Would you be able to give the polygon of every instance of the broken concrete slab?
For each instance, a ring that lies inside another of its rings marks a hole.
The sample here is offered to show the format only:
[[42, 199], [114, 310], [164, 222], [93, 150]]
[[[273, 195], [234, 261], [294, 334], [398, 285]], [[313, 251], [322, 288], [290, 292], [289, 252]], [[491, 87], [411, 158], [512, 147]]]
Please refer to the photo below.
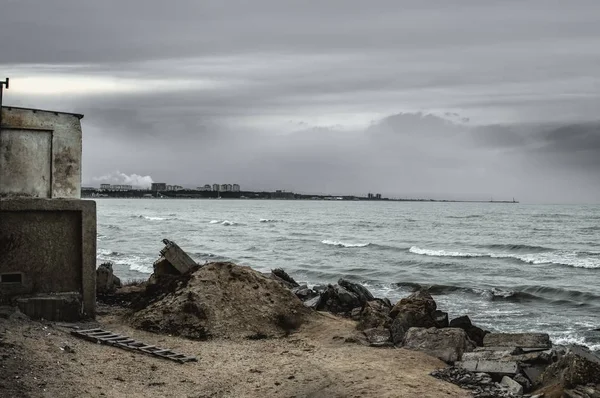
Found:
[[511, 378], [507, 376], [504, 376], [501, 381], [501, 384], [507, 388], [512, 394], [518, 395], [522, 395], [523, 393], [523, 386]]
[[492, 351], [476, 351], [472, 352], [464, 353], [462, 359], [463, 361], [494, 360], [505, 360], [505, 358], [512, 356], [513, 351], [509, 349], [510, 350], [500, 351], [496, 350]]
[[163, 242], [166, 246], [159, 252], [180, 274], [184, 274], [190, 271], [193, 267], [197, 266], [196, 262], [184, 251], [174, 242], [164, 238]]
[[413, 327], [408, 330], [404, 339], [404, 348], [421, 351], [438, 358], [447, 363], [452, 363], [460, 360], [465, 352], [471, 351], [474, 347], [473, 343], [469, 340], [465, 331], [458, 328], [450, 328], [438, 329], [434, 327], [430, 328], [421, 328]]
[[470, 361], [465, 361], [457, 362], [456, 365], [468, 371], [475, 372], [480, 372], [503, 376], [513, 376], [519, 373], [520, 368], [517, 362], [485, 360], [472, 360]]
[[119, 278], [113, 274], [113, 266], [111, 262], [107, 262], [102, 264], [97, 268], [96, 273], [96, 294], [107, 294], [114, 293], [118, 287], [121, 287], [121, 282]]
[[484, 347], [512, 347], [535, 348], [541, 348], [548, 349], [552, 347], [552, 345], [548, 334], [544, 333], [489, 333], [484, 336], [483, 343]]
[[523, 353], [522, 349], [518, 347], [476, 347], [474, 351], [476, 352], [485, 351], [506, 351], [510, 352], [510, 355], [515, 355]]

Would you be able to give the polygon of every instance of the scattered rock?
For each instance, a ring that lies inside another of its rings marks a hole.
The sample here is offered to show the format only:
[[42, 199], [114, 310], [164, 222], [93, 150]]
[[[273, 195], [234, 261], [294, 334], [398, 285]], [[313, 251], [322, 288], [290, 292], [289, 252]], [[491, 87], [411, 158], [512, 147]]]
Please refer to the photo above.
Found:
[[300, 286], [297, 282], [282, 269], [278, 268], [271, 271], [271, 276], [272, 274], [273, 279], [283, 282], [287, 287], [291, 288], [295, 288]]
[[304, 302], [304, 305], [309, 308], [316, 309], [319, 305], [321, 298], [320, 294], [319, 296], [314, 297]]
[[314, 287], [313, 285], [313, 290], [316, 292], [321, 293], [328, 289], [326, 285], [315, 285]]
[[471, 361], [464, 361], [456, 363], [457, 366], [471, 372], [482, 372], [491, 374], [497, 376], [513, 376], [519, 373], [520, 368], [517, 362], [511, 361], [478, 360]]
[[522, 395], [524, 390], [522, 385], [517, 382], [511, 378], [507, 376], [504, 376], [501, 381], [501, 384], [507, 387], [508, 391], [516, 395]]
[[453, 319], [450, 321], [449, 326], [455, 328], [460, 328], [464, 330], [468, 329], [469, 327], [473, 326], [471, 321], [469, 317], [465, 315]]
[[390, 346], [392, 345], [390, 339], [390, 333], [388, 329], [380, 328], [370, 328], [372, 329], [367, 329], [363, 331], [369, 345], [376, 347]]
[[426, 290], [420, 290], [402, 299], [392, 308], [390, 315], [394, 319], [399, 313], [406, 312], [419, 312], [430, 315], [437, 309], [437, 305], [431, 295]]
[[336, 314], [349, 314], [353, 309], [362, 306], [356, 294], [349, 291], [338, 285], [329, 285], [327, 289], [321, 295], [317, 309], [327, 311]]
[[96, 290], [97, 294], [110, 294], [115, 292], [118, 287], [121, 287], [121, 282], [119, 278], [113, 274], [113, 266], [111, 262], [106, 262], [99, 265], [96, 271]]
[[371, 301], [375, 299], [368, 289], [358, 283], [354, 283], [344, 279], [338, 279], [338, 285], [339, 285], [348, 291], [353, 293], [357, 296], [360, 303], [362, 305], [369, 301]]
[[555, 363], [547, 367], [540, 378], [540, 384], [543, 386], [558, 384], [565, 388], [572, 388], [579, 385], [585, 385], [589, 383], [600, 383], [600, 358], [590, 351], [582, 347], [576, 346], [572, 346], [568, 348], [568, 352]]
[[306, 286], [308, 285], [303, 285], [291, 289], [294, 294], [303, 302], [315, 297], [319, 295], [320, 294], [311, 289]]
[[519, 373], [513, 377], [513, 380], [518, 383], [522, 386], [524, 391], [527, 392], [531, 390], [532, 386], [532, 384], [528, 378], [523, 375], [524, 374]]
[[435, 322], [432, 315], [436, 309], [436, 303], [428, 292], [422, 290], [412, 294], [409, 296], [400, 300], [392, 309], [389, 315], [393, 320], [390, 329], [393, 343], [398, 345], [402, 343], [406, 334], [411, 327], [415, 327], [426, 328], [435, 327]]
[[450, 328], [438, 329], [434, 327], [430, 328], [410, 328], [406, 334], [404, 341], [404, 348], [422, 351], [428, 354], [436, 357], [447, 363], [453, 363], [460, 360], [465, 352], [471, 351], [474, 347], [463, 330], [458, 328]]
[[476, 398], [490, 398], [511, 397], [515, 396], [498, 383], [495, 383], [488, 374], [479, 372], [470, 372], [458, 367], [449, 367], [443, 369], [437, 370], [431, 373], [431, 376], [457, 385], [472, 392], [472, 396]]
[[541, 348], [550, 349], [552, 345], [548, 334], [544, 333], [490, 333], [485, 335], [483, 342], [483, 346], [506, 347], [518, 347]]
[[467, 334], [472, 341], [479, 347], [483, 346], [483, 340], [487, 332], [477, 326], [473, 325], [469, 317], [465, 315], [451, 320], [449, 324], [450, 327], [455, 327], [463, 329]]
[[388, 308], [382, 300], [373, 300], [365, 303], [359, 314], [359, 322], [357, 326], [357, 330], [362, 330], [381, 327], [389, 328], [392, 320], [388, 315], [389, 311], [389, 306]]

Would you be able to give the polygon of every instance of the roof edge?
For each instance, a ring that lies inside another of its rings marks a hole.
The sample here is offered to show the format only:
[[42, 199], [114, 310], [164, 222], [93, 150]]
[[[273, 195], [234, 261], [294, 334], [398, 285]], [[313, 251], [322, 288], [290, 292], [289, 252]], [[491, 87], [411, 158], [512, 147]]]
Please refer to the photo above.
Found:
[[58, 111], [48, 110], [43, 109], [29, 108], [14, 106], [9, 106], [3, 105], [2, 108], [5, 109], [10, 110], [14, 109], [19, 110], [28, 110], [34, 112], [43, 112], [52, 113], [57, 114], [55, 115], [62, 114], [69, 115], [77, 117], [78, 119], [82, 119], [84, 116], [83, 114], [79, 114], [75, 113]]

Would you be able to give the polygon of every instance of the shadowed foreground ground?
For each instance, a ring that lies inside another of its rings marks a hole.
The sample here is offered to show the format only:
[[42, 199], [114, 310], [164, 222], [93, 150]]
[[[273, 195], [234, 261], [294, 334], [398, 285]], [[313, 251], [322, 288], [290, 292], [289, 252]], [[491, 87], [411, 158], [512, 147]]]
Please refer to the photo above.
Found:
[[438, 380], [428, 375], [430, 371], [445, 366], [443, 362], [418, 352], [389, 348], [373, 348], [345, 342], [345, 338], [354, 335], [355, 322], [322, 313], [298, 332], [285, 338], [260, 340], [229, 340], [217, 339], [203, 342], [134, 330], [122, 320], [118, 309], [100, 306], [96, 324], [81, 325], [85, 327], [99, 325], [103, 328], [127, 335], [141, 341], [198, 357], [198, 363], [179, 364], [166, 360], [91, 343], [71, 336], [67, 327], [57, 324], [18, 320], [0, 320], [0, 397], [196, 397], [467, 397], [467, 393], [455, 386]]

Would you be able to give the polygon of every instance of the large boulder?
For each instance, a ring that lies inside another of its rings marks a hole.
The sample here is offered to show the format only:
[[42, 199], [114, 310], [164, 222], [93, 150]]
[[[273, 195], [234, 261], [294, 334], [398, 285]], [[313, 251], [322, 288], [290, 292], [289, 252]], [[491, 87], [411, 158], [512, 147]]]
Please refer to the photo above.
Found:
[[600, 357], [585, 348], [577, 346], [571, 346], [566, 353], [555, 363], [547, 367], [539, 380], [541, 385], [546, 386], [555, 385], [559, 385], [564, 388], [572, 388], [581, 385], [600, 383]]
[[282, 269], [280, 268], [276, 268], [278, 269], [273, 269], [271, 272], [271, 277], [275, 280], [279, 281], [281, 283], [285, 286], [291, 289], [296, 288], [300, 286], [293, 278]]
[[470, 339], [479, 347], [483, 346], [483, 340], [485, 336], [488, 332], [472, 324], [472, 323], [469, 317], [467, 315], [452, 319], [449, 324], [449, 327], [454, 327], [464, 329]]
[[398, 345], [402, 343], [406, 334], [410, 328], [415, 327], [425, 328], [436, 327], [436, 322], [433, 316], [437, 306], [435, 302], [429, 293], [425, 291], [418, 291], [405, 298], [401, 299], [393, 308], [390, 313], [390, 316], [393, 320], [390, 326], [390, 330], [393, 343]]
[[390, 333], [388, 329], [382, 328], [370, 328], [372, 329], [367, 329], [363, 331], [364, 334], [369, 345], [375, 347], [382, 347], [391, 346], [390, 337]]
[[338, 285], [328, 285], [327, 289], [321, 294], [319, 302], [317, 306], [317, 310], [330, 312], [336, 314], [350, 314], [353, 309], [361, 306], [360, 300], [356, 294], [349, 291]]
[[359, 314], [357, 329], [362, 330], [381, 327], [388, 328], [391, 324], [392, 319], [388, 316], [390, 309], [383, 300], [371, 300], [364, 304]]
[[111, 294], [115, 292], [117, 288], [122, 287], [121, 282], [119, 278], [114, 275], [112, 263], [108, 262], [99, 265], [96, 271], [96, 292], [101, 295], [106, 294]]
[[474, 346], [467, 336], [463, 329], [455, 328], [448, 328], [440, 329], [434, 327], [430, 328], [410, 328], [406, 334], [404, 341], [404, 348], [421, 351], [438, 358], [447, 363], [453, 363], [460, 360], [464, 353], [473, 350]]
[[292, 293], [294, 293], [300, 300], [304, 302], [309, 300], [319, 295], [320, 294], [311, 289], [306, 285], [300, 285], [302, 286], [295, 287], [291, 289]]
[[370, 292], [370, 291], [363, 286], [357, 283], [354, 283], [344, 279], [338, 279], [338, 285], [339, 285], [348, 291], [352, 292], [352, 293], [356, 294], [361, 304], [365, 304], [366, 302], [374, 300], [374, 296]]
[[437, 309], [437, 305], [431, 295], [426, 290], [420, 290], [404, 298], [397, 302], [390, 312], [390, 317], [395, 318], [400, 312], [418, 312], [428, 314], [432, 314]]

